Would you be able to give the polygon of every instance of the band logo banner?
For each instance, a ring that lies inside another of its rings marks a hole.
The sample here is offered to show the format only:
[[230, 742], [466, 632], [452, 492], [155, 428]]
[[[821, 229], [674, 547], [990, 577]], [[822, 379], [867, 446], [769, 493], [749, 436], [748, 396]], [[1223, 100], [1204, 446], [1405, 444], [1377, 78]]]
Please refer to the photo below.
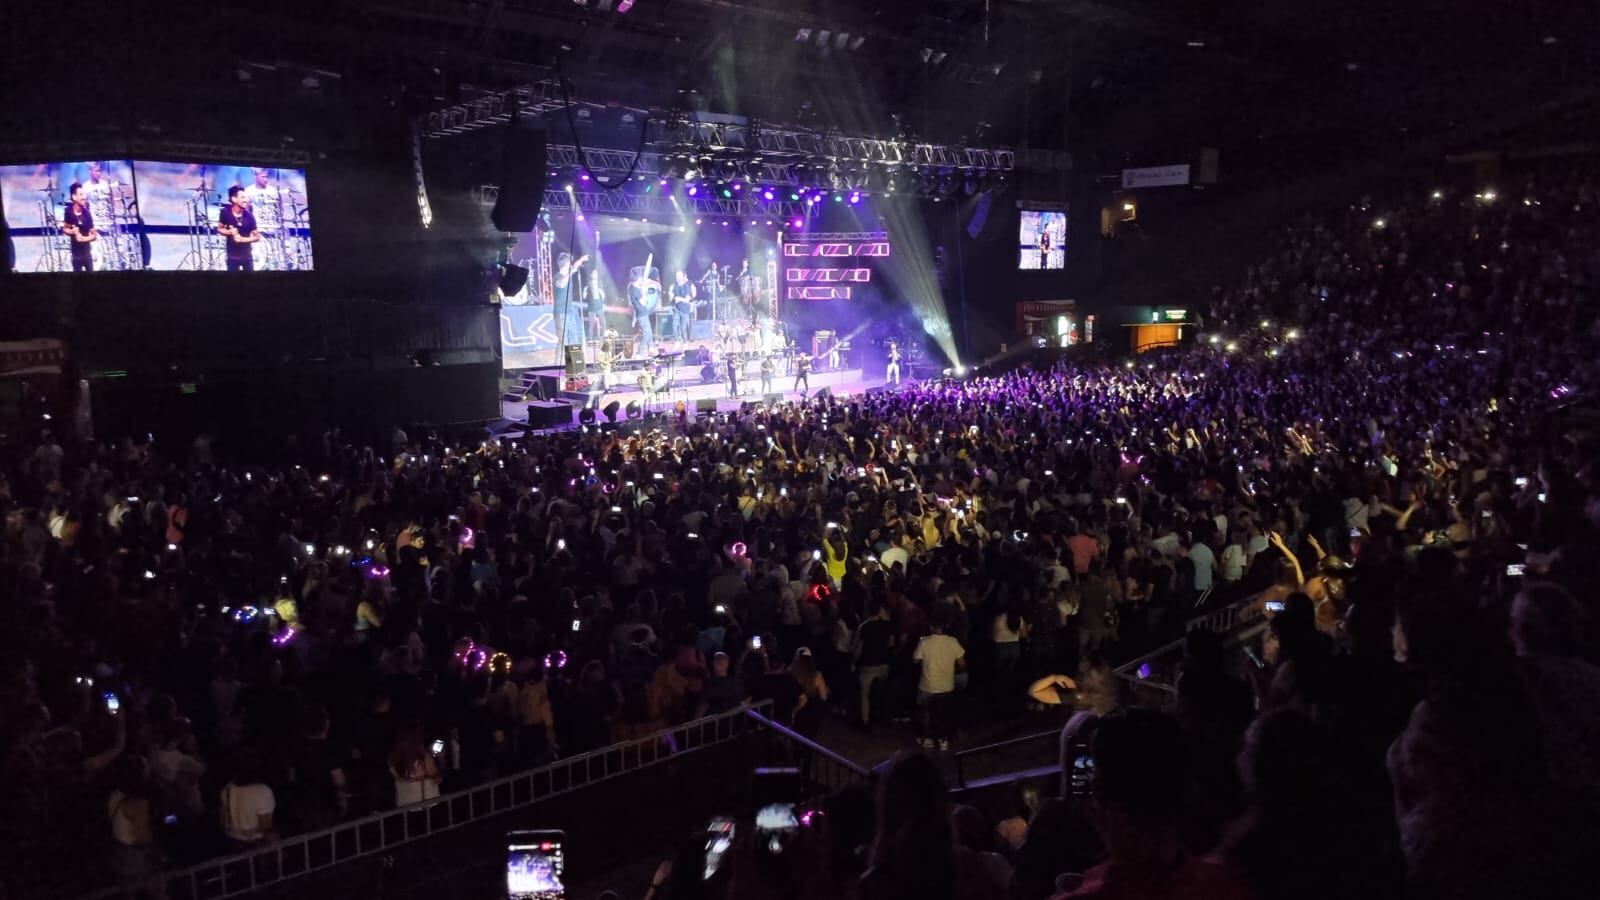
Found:
[[1190, 183], [1190, 164], [1122, 169], [1122, 185], [1124, 189], [1167, 186], [1182, 186]]

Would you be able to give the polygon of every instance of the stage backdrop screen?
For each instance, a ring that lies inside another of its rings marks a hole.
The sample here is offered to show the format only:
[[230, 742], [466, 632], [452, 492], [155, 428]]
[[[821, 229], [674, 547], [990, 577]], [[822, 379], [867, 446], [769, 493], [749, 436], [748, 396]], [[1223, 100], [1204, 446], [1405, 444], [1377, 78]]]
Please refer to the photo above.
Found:
[[1064, 268], [1065, 261], [1067, 212], [1058, 210], [1022, 209], [1020, 215], [1019, 248], [1019, 270], [1059, 270]]
[[[0, 209], [11, 238], [11, 270], [19, 273], [100, 272], [143, 268], [132, 164], [125, 160], [97, 160], [0, 166]], [[74, 206], [68, 193], [76, 183], [81, 191], [80, 202]]]
[[222, 163], [135, 161], [133, 165], [138, 191], [138, 204], [150, 246], [148, 268], [169, 271], [309, 271], [313, 269], [312, 233], [304, 170]]

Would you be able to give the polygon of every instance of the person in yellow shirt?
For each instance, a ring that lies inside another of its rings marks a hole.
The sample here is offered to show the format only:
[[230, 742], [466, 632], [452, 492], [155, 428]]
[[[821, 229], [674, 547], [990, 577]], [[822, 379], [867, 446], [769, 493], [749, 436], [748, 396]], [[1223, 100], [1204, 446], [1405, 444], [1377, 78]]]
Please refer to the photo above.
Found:
[[823, 540], [824, 568], [835, 590], [842, 588], [842, 579], [846, 572], [848, 557], [848, 547], [845, 541], [842, 529], [836, 523], [829, 523]]

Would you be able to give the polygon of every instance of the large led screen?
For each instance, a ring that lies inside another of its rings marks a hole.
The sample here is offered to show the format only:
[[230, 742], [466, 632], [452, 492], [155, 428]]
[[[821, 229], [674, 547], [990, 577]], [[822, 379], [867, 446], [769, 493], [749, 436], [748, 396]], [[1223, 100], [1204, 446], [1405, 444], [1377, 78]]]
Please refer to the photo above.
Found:
[[215, 163], [134, 161], [133, 165], [138, 189], [138, 199], [150, 245], [150, 269], [172, 271], [309, 271], [313, 269], [312, 231], [304, 170]]
[[1067, 214], [1063, 211], [1023, 210], [1020, 216], [1019, 247], [1019, 270], [1058, 270], [1064, 268], [1065, 254]]
[[132, 164], [125, 160], [95, 160], [0, 166], [0, 207], [11, 242], [9, 257], [12, 271], [23, 273], [97, 272], [135, 270], [145, 267]]

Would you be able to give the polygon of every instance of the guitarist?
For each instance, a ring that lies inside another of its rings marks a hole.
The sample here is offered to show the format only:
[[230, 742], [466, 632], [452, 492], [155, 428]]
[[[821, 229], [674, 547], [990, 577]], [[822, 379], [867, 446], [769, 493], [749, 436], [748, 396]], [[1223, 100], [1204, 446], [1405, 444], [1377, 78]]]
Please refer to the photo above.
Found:
[[584, 312], [581, 305], [573, 302], [572, 283], [574, 276], [587, 260], [587, 255], [583, 255], [574, 260], [570, 253], [562, 252], [558, 255], [554, 283], [554, 313], [562, 323], [563, 344], [568, 345], [583, 343], [584, 321]]
[[680, 343], [686, 345], [690, 338], [694, 308], [698, 306], [696, 285], [689, 280], [686, 272], [680, 268], [675, 272], [675, 281], [671, 289], [671, 295], [674, 306], [674, 335]]
[[636, 350], [639, 355], [646, 355], [654, 348], [655, 340], [652, 317], [660, 302], [661, 284], [652, 266], [653, 258], [653, 254], [647, 256], [646, 265], [632, 270], [629, 285], [629, 300], [633, 309], [634, 321], [640, 335]]

